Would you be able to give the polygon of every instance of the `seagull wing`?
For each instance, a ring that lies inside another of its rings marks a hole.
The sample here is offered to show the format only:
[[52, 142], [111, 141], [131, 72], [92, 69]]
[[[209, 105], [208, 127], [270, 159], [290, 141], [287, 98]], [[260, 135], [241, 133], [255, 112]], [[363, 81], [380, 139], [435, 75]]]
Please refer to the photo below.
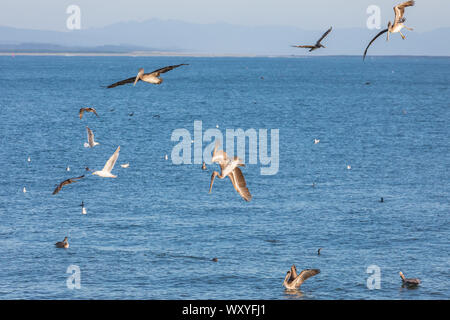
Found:
[[250, 201], [252, 197], [246, 185], [246, 182], [244, 177], [241, 171], [237, 166], [228, 176], [237, 192], [238, 192], [245, 201]]
[[332, 31], [332, 27], [330, 27], [322, 36], [316, 43], [316, 45], [319, 45], [324, 38]]
[[153, 71], [145, 75], [151, 75], [157, 77], [161, 74], [164, 73], [165, 73], [176, 68], [185, 65], [189, 65], [187, 64], [179, 64], [177, 65], [167, 66]]
[[120, 145], [106, 163], [103, 169], [101, 170], [107, 172], [111, 172], [118, 158], [120, 149]]
[[415, 1], [411, 0], [412, 1], [407, 1], [398, 5], [394, 7], [395, 17], [395, 23], [400, 23], [404, 22], [403, 15], [404, 17], [404, 11], [406, 7], [413, 6], [415, 5]]
[[367, 52], [372, 43], [380, 36], [388, 31], [388, 29], [385, 29], [383, 30], [376, 35], [370, 42], [366, 48], [364, 53], [363, 60], [365, 59]]
[[94, 135], [91, 129], [86, 126], [88, 139], [88, 143], [91, 148], [94, 147]]
[[122, 85], [130, 83], [134, 83], [134, 82], [136, 78], [137, 77], [131, 77], [133, 78], [129, 78], [115, 83], [108, 86], [107, 88], [112, 88]]

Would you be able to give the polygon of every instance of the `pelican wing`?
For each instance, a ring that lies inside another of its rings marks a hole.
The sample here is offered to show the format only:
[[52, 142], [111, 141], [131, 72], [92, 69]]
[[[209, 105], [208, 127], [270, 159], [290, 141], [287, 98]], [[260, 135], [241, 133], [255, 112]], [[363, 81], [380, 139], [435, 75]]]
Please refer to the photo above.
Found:
[[179, 64], [177, 65], [168, 66], [152, 71], [151, 73], [145, 74], [147, 75], [151, 75], [157, 77], [161, 74], [164, 73], [165, 73], [176, 68], [185, 65], [189, 65], [187, 64]]
[[90, 148], [91, 146], [91, 149], [94, 145], [94, 135], [91, 129], [86, 126], [87, 132], [88, 142]]
[[330, 27], [322, 36], [316, 43], [316, 45], [319, 45], [324, 38], [332, 31], [332, 27]]
[[118, 158], [120, 149], [120, 145], [106, 163], [102, 171], [107, 172], [111, 172]]
[[297, 279], [301, 279], [301, 284], [302, 283], [309, 278], [318, 274], [321, 271], [318, 269], [305, 269], [307, 270], [303, 270], [298, 276], [295, 281], [300, 281], [300, 280]]
[[73, 178], [67, 179], [60, 183], [55, 189], [52, 194], [54, 195], [58, 193], [61, 190], [63, 186], [76, 182], [76, 180], [78, 180], [84, 178], [84, 175], [81, 176]]
[[85, 111], [85, 108], [81, 108], [79, 111], [79, 118], [82, 119], [84, 111]]
[[370, 42], [366, 48], [363, 56], [363, 60], [365, 59], [367, 52], [372, 43], [380, 36], [388, 31], [388, 29], [383, 29], [385, 30], [380, 31]]
[[98, 118], [98, 115], [95, 108], [86, 108], [86, 111], [94, 113]]
[[311, 49], [316, 47], [317, 46], [309, 45], [294, 45], [291, 47], [302, 48], [306, 48]]
[[219, 141], [217, 139], [216, 142], [215, 147], [214, 149], [212, 159], [211, 158], [212, 162], [220, 163], [219, 164], [222, 171], [228, 163], [229, 161], [229, 159], [226, 153], [222, 150], [218, 150], [219, 145]]
[[115, 83], [108, 86], [107, 88], [112, 88], [122, 85], [130, 83], [134, 83], [134, 82], [136, 78], [137, 77], [131, 77], [133, 78], [129, 78]]
[[246, 182], [244, 177], [241, 171], [237, 166], [228, 176], [237, 192], [238, 192], [245, 201], [250, 201], [252, 197], [246, 185]]
[[415, 1], [413, 0], [409, 1], [407, 1], [398, 5], [394, 7], [395, 17], [395, 23], [400, 23], [404, 22], [403, 15], [404, 17], [404, 11], [406, 7], [413, 6], [415, 5]]

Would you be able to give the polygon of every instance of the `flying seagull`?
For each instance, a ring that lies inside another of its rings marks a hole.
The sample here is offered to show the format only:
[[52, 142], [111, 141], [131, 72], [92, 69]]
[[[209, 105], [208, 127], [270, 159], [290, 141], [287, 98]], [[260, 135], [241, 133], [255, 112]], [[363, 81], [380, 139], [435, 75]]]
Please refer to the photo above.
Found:
[[70, 179], [65, 180], [58, 185], [57, 186], [55, 189], [52, 194], [54, 195], [60, 192], [63, 186], [76, 182], [77, 182], [77, 180], [84, 178], [84, 175], [81, 176], [73, 178], [68, 178]]
[[97, 175], [101, 177], [108, 178], [115, 178], [118, 176], [111, 174], [111, 172], [118, 158], [120, 149], [120, 146], [118, 146], [118, 147], [112, 156], [110, 157], [101, 171], [96, 171], [91, 174], [96, 175]]
[[156, 70], [149, 73], [144, 73], [144, 69], [140, 68], [138, 73], [136, 77], [129, 78], [115, 83], [108, 86], [107, 88], [113, 88], [122, 85], [130, 83], [134, 83], [135, 86], [138, 81], [142, 81], [153, 84], [160, 84], [164, 81], [162, 80], [164, 79], [160, 78], [160, 74], [165, 73], [173, 69], [184, 65], [189, 65], [187, 64], [179, 64], [177, 65], [167, 66], [163, 68], [159, 69]]
[[406, 7], [414, 6], [416, 1], [412, 0], [411, 1], [407, 1], [398, 5], [394, 7], [395, 17], [393, 25], [390, 20], [388, 23], [388, 28], [383, 30], [376, 35], [370, 42], [366, 48], [364, 53], [363, 60], [365, 59], [368, 50], [371, 45], [378, 37], [387, 32], [387, 41], [389, 41], [389, 33], [400, 33], [400, 34], [404, 41], [406, 37], [401, 33], [401, 29], [404, 28], [411, 31], [414, 30], [405, 26], [404, 23], [406, 20], [404, 17], [404, 12]]
[[98, 118], [98, 115], [95, 109], [96, 108], [87, 107], [85, 108], [81, 108], [79, 111], [79, 118], [82, 119], [84, 112], [90, 112], [94, 113]]
[[245, 179], [239, 167], [242, 166], [246, 166], [242, 162], [242, 160], [235, 156], [233, 159], [228, 158], [227, 153], [221, 150], [217, 151], [219, 143], [216, 141], [215, 149], [214, 149], [212, 158], [212, 162], [217, 162], [222, 170], [220, 175], [216, 170], [212, 173], [209, 193], [211, 193], [212, 188], [214, 180], [217, 175], [220, 179], [224, 179], [227, 175], [229, 177], [233, 185], [236, 190], [241, 196], [245, 201], [250, 201], [252, 197], [246, 185]]
[[88, 141], [88, 143], [85, 142], [84, 145], [85, 148], [89, 147], [91, 148], [97, 145], [99, 145], [99, 143], [94, 141], [94, 135], [91, 129], [86, 126]]
[[55, 243], [55, 246], [58, 248], [69, 248], [68, 237], [65, 237], [64, 240], [59, 242]]
[[410, 286], [417, 286], [421, 283], [420, 279], [416, 278], [406, 278], [402, 272], [400, 271], [399, 273], [401, 278], [402, 278], [403, 285]]
[[332, 31], [332, 27], [330, 27], [322, 36], [316, 43], [315, 45], [294, 45], [291, 47], [311, 49], [308, 51], [311, 52], [317, 49], [326, 47], [321, 44], [321, 41]]
[[294, 290], [299, 288], [303, 283], [304, 281], [313, 276], [321, 272], [320, 271], [319, 269], [308, 269], [304, 270], [299, 274], [297, 276], [297, 270], [295, 265], [292, 265], [291, 269], [288, 271], [284, 280], [283, 285], [286, 289], [290, 290]]

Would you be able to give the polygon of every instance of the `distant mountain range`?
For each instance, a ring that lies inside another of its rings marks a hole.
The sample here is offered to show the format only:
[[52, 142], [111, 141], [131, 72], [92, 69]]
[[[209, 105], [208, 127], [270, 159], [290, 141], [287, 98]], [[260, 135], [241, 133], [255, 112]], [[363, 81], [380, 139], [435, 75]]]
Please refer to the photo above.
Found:
[[[121, 22], [104, 27], [64, 32], [20, 29], [8, 27], [0, 27], [0, 52], [99, 52], [122, 53], [141, 51], [149, 52], [156, 51], [201, 54], [283, 55], [295, 55], [308, 54], [307, 50], [289, 47], [295, 44], [313, 44], [329, 26], [324, 24], [323, 30], [304, 30], [296, 27], [280, 26], [240, 26], [223, 23], [209, 24], [197, 24], [171, 20], [152, 19], [142, 22]], [[399, 34], [392, 35], [388, 44], [382, 36], [369, 50], [369, 55], [419, 55], [446, 56], [450, 55], [450, 28], [443, 28], [429, 32], [411, 31], [404, 30], [407, 40], [403, 41]], [[342, 29], [334, 28], [332, 32], [323, 42], [327, 49], [316, 50], [310, 55], [361, 55], [371, 38], [377, 34], [379, 30], [370, 30], [362, 28], [352, 28]]]

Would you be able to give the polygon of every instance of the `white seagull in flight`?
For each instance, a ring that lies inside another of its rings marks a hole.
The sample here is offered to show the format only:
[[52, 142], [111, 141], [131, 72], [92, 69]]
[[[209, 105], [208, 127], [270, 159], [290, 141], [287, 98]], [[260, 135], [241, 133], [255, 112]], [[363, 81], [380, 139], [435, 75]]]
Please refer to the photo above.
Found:
[[101, 177], [108, 178], [115, 178], [118, 176], [111, 174], [112, 169], [113, 169], [116, 162], [118, 158], [120, 149], [120, 145], [109, 159], [101, 171], [96, 171], [91, 174], [96, 175], [97, 175]]

